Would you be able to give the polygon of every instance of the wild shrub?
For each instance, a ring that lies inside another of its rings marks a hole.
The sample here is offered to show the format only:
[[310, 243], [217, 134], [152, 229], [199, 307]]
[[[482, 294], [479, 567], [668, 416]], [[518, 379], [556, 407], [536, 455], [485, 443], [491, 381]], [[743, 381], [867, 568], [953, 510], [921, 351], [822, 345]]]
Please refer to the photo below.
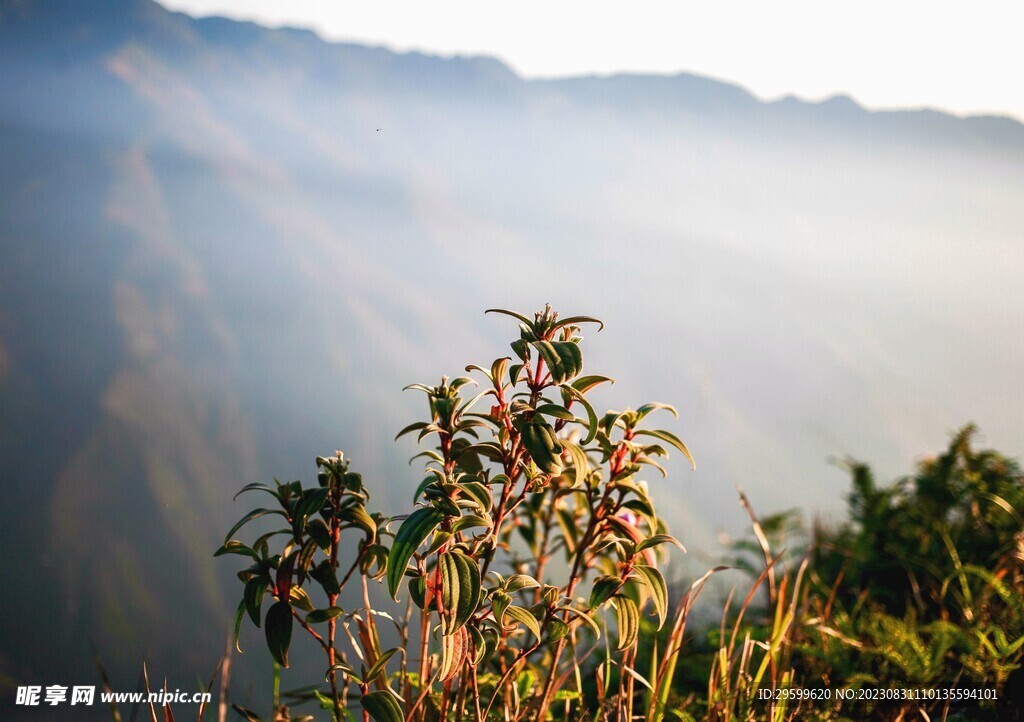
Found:
[[[518, 321], [519, 335], [511, 344], [513, 355], [465, 368], [470, 375], [407, 387], [425, 395], [427, 416], [398, 432], [425, 443], [426, 474], [415, 493], [413, 506], [397, 515], [370, 509], [368, 487], [341, 453], [318, 458], [318, 483], [249, 484], [239, 492], [265, 494], [270, 504], [250, 511], [231, 529], [217, 554], [242, 555], [252, 563], [238, 574], [244, 586], [236, 617], [236, 633], [246, 617], [264, 630], [270, 655], [286, 668], [295, 631], [322, 649], [329, 688], [309, 691], [337, 721], [356, 715], [379, 722], [428, 720], [631, 719], [640, 712], [651, 721], [664, 718], [682, 629], [676, 614], [674, 651], [660, 655], [652, 673], [649, 659], [638, 665], [638, 635], [646, 613], [661, 627], [670, 616], [668, 590], [661, 567], [667, 548], [682, 546], [668, 532], [640, 476], [646, 468], [664, 476], [659, 460], [675, 449], [693, 463], [690, 452], [674, 431], [648, 426], [655, 413], [677, 415], [673, 407], [655, 402], [598, 416], [587, 395], [610, 377], [584, 374], [582, 327], [603, 327], [598, 320], [583, 316], [561, 318], [548, 307], [530, 318], [508, 310], [492, 310]], [[266, 517], [280, 521], [277, 527], [247, 543], [234, 537], [250, 521]], [[384, 648], [381, 625], [393, 626], [398, 645]], [[406, 608], [403, 617], [380, 599], [382, 591]]]

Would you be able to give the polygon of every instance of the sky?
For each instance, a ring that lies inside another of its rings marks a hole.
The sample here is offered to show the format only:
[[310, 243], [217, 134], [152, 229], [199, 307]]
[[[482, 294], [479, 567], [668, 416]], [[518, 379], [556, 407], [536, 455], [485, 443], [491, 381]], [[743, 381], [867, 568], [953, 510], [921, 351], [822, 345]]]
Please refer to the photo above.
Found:
[[441, 54], [485, 54], [499, 57], [527, 78], [629, 71], [667, 73], [686, 71], [738, 83], [765, 100], [792, 94], [812, 101], [846, 93], [870, 108], [936, 108], [960, 114], [990, 113], [1012, 115], [1024, 121], [1024, 85], [1019, 74], [1024, 65], [1024, 4], [1019, 0], [932, 1], [904, 0], [862, 0], [856, 3], [818, 0], [706, 0], [699, 2], [637, 0], [627, 3], [596, 3], [590, 0], [519, 0], [515, 3], [483, 0], [377, 0], [357, 2], [336, 0], [160, 0], [165, 6], [198, 15], [225, 15], [273, 26], [286, 25], [314, 28], [325, 38]]

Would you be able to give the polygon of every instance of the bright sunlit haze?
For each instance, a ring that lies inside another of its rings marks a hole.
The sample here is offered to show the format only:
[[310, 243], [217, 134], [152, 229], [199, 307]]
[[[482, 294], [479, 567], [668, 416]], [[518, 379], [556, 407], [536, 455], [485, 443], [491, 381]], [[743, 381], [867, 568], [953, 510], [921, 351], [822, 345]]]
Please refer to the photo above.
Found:
[[1024, 118], [1024, 87], [1015, 76], [1024, 63], [1024, 46], [1018, 40], [1024, 10], [1019, 3], [1003, 0], [982, 0], [969, 6], [952, 2], [869, 2], [845, 4], [792, 0], [774, 3], [740, 2], [672, 3], [643, 0], [626, 6], [572, 0], [553, 4], [530, 0], [514, 4], [446, 0], [430, 3], [397, 2], [341, 3], [324, 0], [284, 3], [271, 0], [169, 0], [163, 5], [195, 15], [220, 15], [267, 24], [309, 27], [328, 39], [385, 46], [400, 51], [417, 50], [433, 54], [480, 54], [498, 56], [526, 78], [625, 72], [673, 73], [685, 71], [738, 83], [765, 100], [793, 94], [811, 101], [845, 93], [870, 108], [935, 108], [959, 114], [998, 114]]

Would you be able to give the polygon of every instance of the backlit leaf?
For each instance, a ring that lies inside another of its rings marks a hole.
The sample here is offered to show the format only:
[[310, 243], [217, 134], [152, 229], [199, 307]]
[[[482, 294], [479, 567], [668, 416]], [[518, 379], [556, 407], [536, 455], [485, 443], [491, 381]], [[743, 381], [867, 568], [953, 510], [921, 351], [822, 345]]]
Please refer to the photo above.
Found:
[[406, 570], [410, 558], [434, 528], [438, 526], [444, 517], [443, 513], [432, 507], [424, 507], [416, 510], [405, 520], [397, 533], [388, 558], [387, 578], [390, 592], [393, 598], [397, 599], [396, 593], [400, 582]]
[[269, 608], [265, 620], [265, 631], [268, 648], [274, 660], [286, 669], [289, 665], [288, 654], [290, 645], [293, 619], [290, 605], [284, 601], [278, 601]]

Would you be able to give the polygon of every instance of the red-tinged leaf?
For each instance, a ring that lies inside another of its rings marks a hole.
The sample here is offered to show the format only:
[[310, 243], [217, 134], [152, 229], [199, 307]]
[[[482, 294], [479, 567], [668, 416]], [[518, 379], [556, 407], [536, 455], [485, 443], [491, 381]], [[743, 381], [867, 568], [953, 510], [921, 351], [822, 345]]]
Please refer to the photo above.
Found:
[[441, 666], [439, 672], [439, 681], [444, 682], [456, 676], [460, 671], [469, 653], [469, 635], [466, 627], [461, 627], [452, 634], [442, 636], [442, 653]]

